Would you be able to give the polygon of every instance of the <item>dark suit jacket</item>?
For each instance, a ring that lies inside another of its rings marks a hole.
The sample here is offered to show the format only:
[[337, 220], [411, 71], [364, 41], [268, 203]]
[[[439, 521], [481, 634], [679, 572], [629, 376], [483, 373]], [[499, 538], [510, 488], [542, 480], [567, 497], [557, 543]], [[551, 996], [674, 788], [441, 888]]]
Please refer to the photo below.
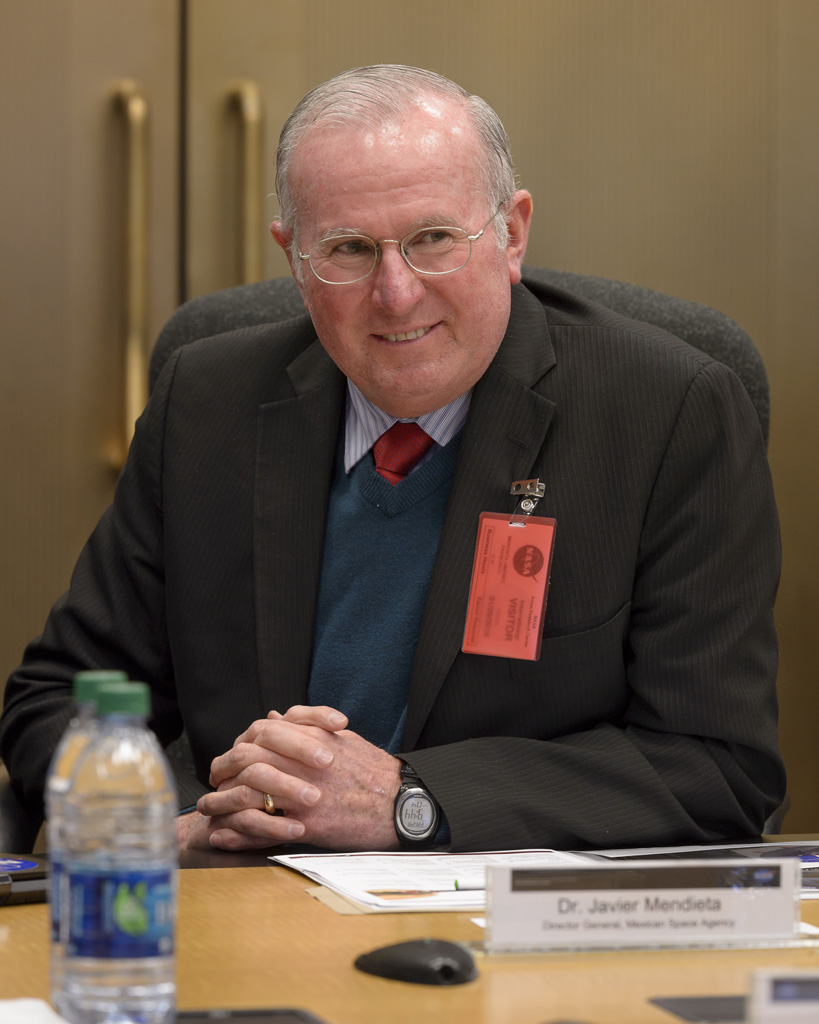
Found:
[[[474, 390], [415, 655], [404, 739], [406, 757], [442, 804], [450, 823], [453, 849], [682, 843], [756, 834], [785, 791], [776, 744], [776, 643], [772, 614], [780, 560], [777, 518], [760, 426], [741, 384], [727, 368], [661, 331], [549, 288], [515, 286], [508, 331], [495, 360]], [[187, 727], [199, 780], [180, 779], [183, 804], [205, 790], [210, 761], [256, 718], [306, 700], [324, 526], [336, 444], [343, 421], [345, 382], [305, 318], [246, 329], [183, 347], [170, 359], [141, 420], [116, 495], [80, 558], [71, 586], [8, 685], [1, 751], [30, 801], [40, 800], [48, 752], [65, 722], [70, 673], [83, 666], [120, 666], [153, 686], [155, 729], [166, 743]], [[541, 659], [535, 664], [460, 653], [478, 517], [481, 510], [512, 512], [511, 481], [536, 476], [547, 485], [538, 513], [557, 518], [557, 532]]]

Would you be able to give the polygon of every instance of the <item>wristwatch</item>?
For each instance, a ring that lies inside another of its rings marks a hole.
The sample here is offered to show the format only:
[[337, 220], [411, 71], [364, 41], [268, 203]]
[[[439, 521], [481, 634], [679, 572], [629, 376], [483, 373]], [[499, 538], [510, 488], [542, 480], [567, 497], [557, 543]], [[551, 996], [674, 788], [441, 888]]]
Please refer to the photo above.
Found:
[[423, 785], [420, 779], [408, 764], [403, 763], [400, 770], [402, 782], [394, 803], [394, 827], [401, 845], [413, 848], [419, 848], [431, 845], [434, 840], [441, 817], [438, 803]]

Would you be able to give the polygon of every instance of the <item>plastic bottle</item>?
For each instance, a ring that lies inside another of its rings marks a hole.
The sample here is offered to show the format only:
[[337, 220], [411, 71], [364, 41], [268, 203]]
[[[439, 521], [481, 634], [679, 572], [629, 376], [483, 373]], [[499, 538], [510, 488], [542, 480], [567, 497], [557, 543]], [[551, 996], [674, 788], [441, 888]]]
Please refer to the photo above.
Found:
[[50, 969], [52, 990], [60, 987], [64, 949], [60, 933], [61, 908], [65, 900], [62, 884], [64, 809], [64, 798], [69, 786], [78, 757], [85, 749], [96, 727], [97, 689], [101, 683], [127, 680], [127, 673], [117, 670], [90, 670], [77, 673], [73, 679], [73, 696], [75, 711], [53, 755], [47, 777], [45, 798], [50, 881], [49, 894], [51, 929], [51, 958]]
[[77, 762], [64, 804], [64, 873], [67, 890], [66, 915], [60, 924], [65, 950], [61, 987], [51, 997], [60, 1014], [73, 1024], [164, 1024], [175, 1018], [175, 937], [177, 856], [175, 838], [176, 793], [168, 764], [154, 735], [144, 725], [150, 710], [150, 693], [144, 683], [106, 683], [97, 688], [97, 731]]

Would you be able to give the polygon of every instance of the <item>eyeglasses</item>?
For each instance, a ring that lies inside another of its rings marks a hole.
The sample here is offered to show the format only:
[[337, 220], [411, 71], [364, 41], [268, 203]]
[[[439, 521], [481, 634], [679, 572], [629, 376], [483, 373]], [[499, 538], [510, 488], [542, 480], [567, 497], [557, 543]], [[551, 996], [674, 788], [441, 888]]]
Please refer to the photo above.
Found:
[[400, 255], [411, 269], [425, 275], [446, 275], [462, 269], [469, 261], [472, 251], [472, 243], [478, 240], [500, 211], [500, 206], [476, 234], [470, 235], [463, 229], [453, 226], [437, 226], [421, 228], [406, 234], [401, 240], [385, 239], [377, 242], [365, 235], [345, 234], [328, 237], [314, 244], [306, 254], [299, 251], [299, 259], [308, 261], [312, 272], [322, 282], [333, 285], [352, 284], [364, 279], [371, 274], [381, 256], [381, 247], [387, 243], [398, 245]]

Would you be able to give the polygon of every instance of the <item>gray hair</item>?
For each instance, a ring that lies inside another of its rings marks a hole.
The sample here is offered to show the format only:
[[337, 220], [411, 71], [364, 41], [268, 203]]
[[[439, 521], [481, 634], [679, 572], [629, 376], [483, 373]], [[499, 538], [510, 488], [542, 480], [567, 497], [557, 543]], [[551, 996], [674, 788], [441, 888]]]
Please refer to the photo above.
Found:
[[[470, 94], [459, 85], [432, 71], [401, 65], [382, 64], [356, 68], [343, 72], [307, 93], [293, 110], [281, 132], [277, 154], [276, 188], [283, 227], [296, 231], [298, 209], [290, 187], [289, 175], [292, 153], [311, 127], [319, 123], [376, 130], [408, 113], [420, 96], [433, 94], [460, 101], [466, 109], [485, 154], [484, 166], [479, 169], [482, 187], [492, 210], [498, 209], [514, 194], [516, 178], [508, 138], [502, 122], [492, 107], [479, 96]], [[508, 235], [505, 218], [498, 218], [496, 232], [501, 248], [506, 245]]]

